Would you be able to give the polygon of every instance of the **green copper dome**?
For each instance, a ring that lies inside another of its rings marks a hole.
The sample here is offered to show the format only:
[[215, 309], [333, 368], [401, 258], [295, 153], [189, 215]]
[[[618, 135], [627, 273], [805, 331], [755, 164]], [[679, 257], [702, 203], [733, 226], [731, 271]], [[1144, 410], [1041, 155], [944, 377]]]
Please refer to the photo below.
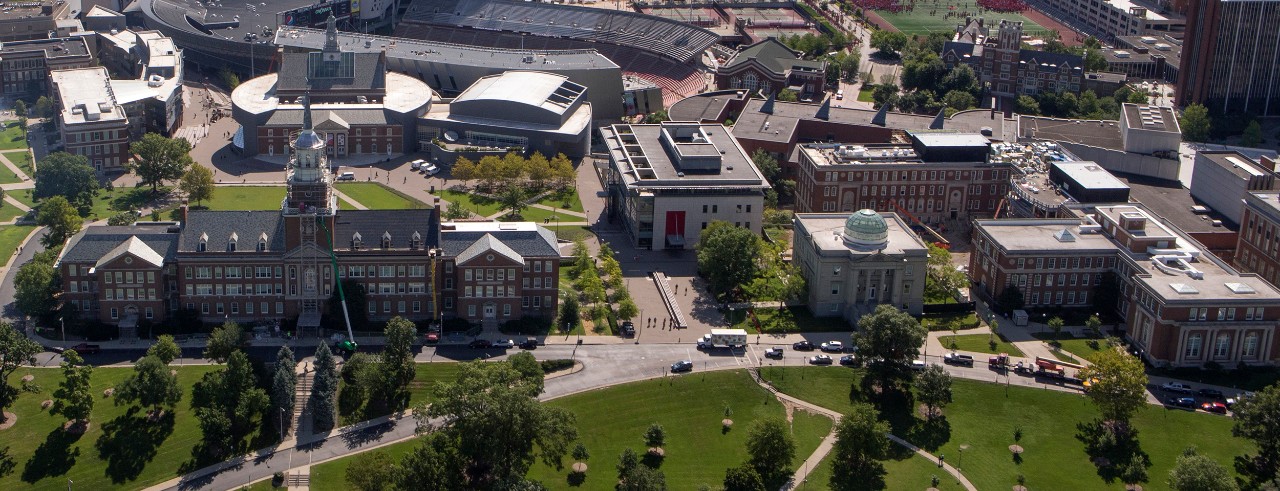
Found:
[[882, 247], [887, 243], [888, 235], [888, 227], [883, 217], [872, 209], [863, 209], [854, 213], [846, 220], [843, 238], [848, 245], [866, 247]]

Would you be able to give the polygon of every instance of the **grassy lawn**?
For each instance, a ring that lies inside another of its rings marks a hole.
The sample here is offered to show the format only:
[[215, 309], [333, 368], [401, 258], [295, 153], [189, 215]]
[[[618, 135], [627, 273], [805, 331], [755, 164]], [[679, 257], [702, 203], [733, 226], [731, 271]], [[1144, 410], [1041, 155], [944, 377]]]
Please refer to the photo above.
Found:
[[[756, 316], [764, 333], [817, 332], [853, 332], [853, 327], [841, 317], [816, 317], [804, 306], [792, 306], [781, 310], [774, 308], [759, 308], [755, 309]], [[736, 311], [734, 317], [734, 327], [744, 329], [751, 333], [759, 333], [754, 322], [744, 312]]]
[[973, 335], [941, 336], [939, 339], [943, 346], [949, 349], [995, 354], [1002, 353], [1007, 353], [1011, 356], [1018, 357], [1026, 356], [1016, 346], [1006, 341], [998, 336], [994, 338], [996, 345], [995, 349], [992, 349], [990, 343], [991, 337], [986, 334], [971, 334]]
[[[354, 460], [354, 457], [345, 457], [312, 466], [310, 476], [310, 489], [314, 491], [345, 491], [350, 488], [345, 479], [348, 468]], [[385, 446], [371, 451], [385, 453], [397, 462], [417, 445], [418, 441], [416, 438]]]
[[[1076, 438], [1077, 424], [1095, 419], [1098, 412], [1086, 398], [1077, 394], [956, 379], [953, 384], [953, 401], [944, 411], [945, 421], [932, 427], [898, 407], [884, 409], [881, 416], [892, 423], [895, 433], [937, 454], [945, 454], [949, 462], [956, 463], [960, 445], [968, 445], [963, 461], [964, 474], [981, 490], [1007, 489], [1015, 483], [1017, 474], [1025, 474], [1030, 489], [1123, 489], [1119, 482], [1106, 483], [1096, 474], [1082, 442]], [[1148, 453], [1153, 466], [1147, 470], [1151, 481], [1143, 484], [1146, 490], [1167, 489], [1166, 478], [1176, 458], [1187, 445], [1196, 445], [1202, 453], [1231, 469], [1232, 457], [1252, 450], [1251, 443], [1231, 436], [1231, 418], [1148, 405], [1138, 411], [1133, 420], [1142, 450]], [[760, 374], [783, 392], [838, 411], [849, 411], [852, 398], [863, 398], [859, 382], [862, 371], [825, 367], [764, 367]], [[1015, 426], [1024, 428], [1020, 444], [1025, 450], [1020, 464], [1014, 462], [1008, 449]]]
[[422, 209], [428, 207], [424, 203], [379, 183], [367, 182], [362, 183], [356, 182], [336, 184], [336, 189], [370, 209], [376, 210], [381, 209]]
[[27, 213], [11, 203], [5, 202], [0, 202], [0, 223], [4, 222], [8, 222]]
[[267, 491], [286, 490], [288, 487], [273, 487], [271, 484], [271, 479], [266, 479], [268, 480], [260, 481], [252, 485], [239, 488], [242, 491]]
[[[945, 18], [949, 6], [955, 6], [955, 12], [968, 12], [976, 16], [980, 10], [975, 0], [950, 0], [944, 4], [938, 4], [935, 15], [930, 15], [930, 11], [936, 9], [931, 6], [920, 5], [915, 10], [896, 13], [885, 10], [876, 10], [875, 13], [909, 36], [914, 35], [924, 36], [931, 32], [954, 32], [956, 23], [963, 23], [963, 18]], [[1042, 33], [1047, 30], [1021, 14], [988, 11], [981, 14], [992, 25], [998, 25], [1000, 20], [1023, 21], [1024, 33], [1031, 35]]]
[[28, 148], [24, 134], [17, 121], [3, 122], [4, 128], [0, 133], [0, 150], [7, 150]]
[[[29, 226], [6, 225], [0, 227], [0, 265], [6, 264], [11, 256], [15, 253], [17, 248], [22, 241], [35, 227]], [[12, 206], [8, 206], [4, 209], [17, 209]]]
[[[519, 221], [529, 221], [547, 225], [552, 225], [558, 221], [567, 223], [580, 222], [587, 222], [586, 218], [578, 216], [555, 212], [539, 208], [528, 207], [521, 211]], [[501, 218], [505, 220], [516, 220], [509, 214]], [[550, 223], [543, 223], [548, 220]]]
[[771, 241], [775, 243], [787, 244], [791, 243], [790, 237], [791, 231], [785, 228], [779, 227], [768, 227], [763, 229], [764, 235]]
[[571, 189], [567, 195], [562, 196], [554, 193], [547, 195], [536, 203], [555, 208], [565, 209], [583, 214], [584, 210], [576, 189]]
[[[105, 219], [123, 211], [137, 210], [151, 203], [158, 197], [163, 197], [168, 193], [168, 188], [160, 187], [158, 193], [153, 194], [150, 187], [117, 187], [112, 190], [100, 189], [94, 199], [89, 218], [90, 220]], [[215, 200], [218, 196], [220, 188], [215, 188]]]
[[19, 178], [17, 174], [13, 172], [6, 166], [0, 166], [0, 184], [10, 184], [23, 182], [22, 178]]
[[[883, 462], [886, 472], [884, 490], [889, 491], [917, 491], [927, 488], [931, 485], [931, 477], [936, 475], [940, 480], [937, 490], [944, 491], [964, 490], [963, 486], [958, 484], [949, 474], [937, 468], [936, 464], [928, 459], [915, 454], [902, 451], [902, 447], [894, 446], [891, 458]], [[793, 488], [801, 491], [810, 490], [815, 491], [828, 489], [831, 473], [831, 454], [828, 454], [810, 474], [805, 482]]]
[[1106, 342], [1102, 339], [1080, 338], [1074, 338], [1072, 334], [1063, 332], [1060, 339], [1054, 339], [1053, 333], [1033, 333], [1032, 336], [1041, 340], [1048, 341], [1051, 345], [1059, 348], [1066, 353], [1055, 353], [1055, 356], [1064, 361], [1073, 361], [1062, 357], [1072, 355], [1086, 359], [1089, 359], [1093, 354], [1106, 348]]
[[585, 240], [596, 235], [586, 226], [559, 226], [551, 225], [546, 227], [556, 234], [557, 239], [570, 241]]
[[[549, 404], [571, 410], [576, 414], [580, 438], [591, 454], [590, 469], [580, 489], [595, 490], [613, 489], [617, 479], [614, 464], [625, 447], [644, 454], [643, 434], [648, 425], [655, 422], [663, 425], [667, 435], [666, 458], [659, 469], [665, 474], [668, 488], [675, 490], [693, 490], [703, 483], [717, 487], [723, 481], [725, 469], [739, 464], [747, 458], [744, 447], [748, 428], [753, 421], [767, 417], [785, 417], [786, 411], [775, 398], [752, 381], [745, 371], [700, 373], [623, 385], [553, 400]], [[830, 430], [831, 422], [826, 417], [795, 410], [792, 421], [793, 434], [797, 442], [795, 465], [800, 465]], [[530, 477], [543, 482], [550, 489], [567, 489], [568, 466], [571, 462], [567, 458], [561, 471], [537, 462], [531, 470]], [[733, 429], [724, 434], [720, 424], [726, 404], [732, 409]]]
[[339, 207], [340, 210], [354, 210], [359, 209], [348, 201], [342, 198], [343, 197], [338, 197]]
[[966, 313], [930, 314], [924, 316], [921, 320], [921, 324], [926, 327], [929, 331], [950, 331], [953, 324], [956, 326], [957, 330], [963, 330], [976, 328], [982, 325], [974, 312]]
[[34, 169], [32, 166], [32, 159], [30, 151], [24, 150], [19, 152], [13, 151], [4, 153], [4, 155], [8, 160], [21, 169], [30, 177], [34, 178]]
[[14, 374], [15, 378], [31, 373], [42, 390], [38, 393], [22, 393], [10, 410], [18, 415], [18, 425], [1, 433], [16, 466], [12, 473], [0, 478], [0, 489], [64, 489], [69, 479], [75, 482], [76, 489], [105, 489], [113, 487], [142, 488], [162, 482], [179, 474], [181, 466], [191, 460], [193, 447], [200, 439], [200, 429], [189, 406], [191, 386], [205, 373], [218, 368], [213, 366], [177, 366], [180, 384], [185, 388], [183, 398], [171, 416], [154, 423], [146, 422], [145, 417], [129, 411], [132, 407], [116, 406], [112, 400], [100, 396], [105, 389], [116, 385], [133, 372], [131, 368], [98, 368], [94, 370], [91, 390], [96, 399], [90, 428], [84, 435], [66, 436], [60, 429], [66, 418], [51, 415], [40, 408], [41, 401], [49, 399], [63, 377], [60, 370], [49, 368], [22, 370]]
[[28, 189], [22, 189], [20, 190], [5, 191], [5, 195], [13, 198], [29, 207], [34, 208], [35, 206], [35, 200], [32, 194], [34, 190]]
[[495, 214], [503, 210], [497, 201], [487, 197], [457, 191], [450, 189], [438, 190], [436, 194], [453, 206], [459, 206], [477, 215], [485, 217]]
[[873, 93], [874, 89], [870, 86], [864, 86], [864, 88], [860, 89], [857, 96], [857, 100], [861, 102], [874, 102]]
[[[452, 381], [456, 379], [459, 368], [459, 363], [446, 362], [442, 363], [417, 363], [415, 377], [409, 388], [410, 394], [410, 406], [423, 402], [430, 402], [434, 400], [433, 390], [437, 382]], [[386, 413], [373, 414], [362, 409], [358, 409], [350, 414], [341, 414], [342, 424], [349, 424], [386, 415]]]
[[[213, 199], [199, 203], [190, 203], [193, 208], [222, 211], [240, 211], [273, 210], [279, 209], [285, 194], [285, 186], [215, 186]], [[176, 204], [172, 207], [161, 211], [162, 216], [166, 215], [175, 220], [181, 219], [178, 209], [180, 205]]]

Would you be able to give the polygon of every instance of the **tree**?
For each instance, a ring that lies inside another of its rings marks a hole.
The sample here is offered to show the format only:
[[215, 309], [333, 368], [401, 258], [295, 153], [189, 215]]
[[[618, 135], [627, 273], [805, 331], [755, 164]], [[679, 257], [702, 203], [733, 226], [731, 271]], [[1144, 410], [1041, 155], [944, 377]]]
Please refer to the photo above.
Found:
[[1056, 316], [1048, 320], [1047, 325], [1054, 334], [1054, 339], [1056, 340], [1060, 339], [1061, 332], [1063, 328], [1065, 323], [1063, 319]]
[[967, 92], [956, 90], [952, 90], [943, 97], [943, 102], [946, 106], [956, 110], [961, 111], [972, 108], [977, 106], [977, 102], [973, 95]]
[[1094, 337], [1101, 337], [1102, 334], [1100, 329], [1101, 321], [1097, 315], [1091, 315], [1085, 322], [1085, 326], [1090, 335]]
[[63, 357], [65, 361], [61, 363], [63, 378], [58, 389], [53, 392], [54, 403], [50, 409], [51, 414], [62, 415], [83, 429], [87, 423], [92, 412], [95, 400], [90, 388], [93, 367], [86, 364], [79, 354], [72, 348], [64, 352]]
[[653, 422], [647, 429], [644, 436], [646, 446], [651, 447], [651, 448], [664, 446], [665, 440], [665, 431], [662, 425]]
[[580, 305], [575, 295], [569, 295], [560, 304], [559, 318], [556, 325], [568, 332], [580, 324]]
[[313, 419], [313, 427], [320, 432], [328, 431], [334, 427], [335, 420], [334, 401], [339, 385], [339, 380], [334, 358], [328, 346], [321, 342], [317, 348], [313, 365], [316, 369], [308, 406], [311, 410]]
[[[980, 91], [980, 81], [978, 76], [970, 66], [965, 64], [959, 64], [943, 76], [940, 87], [934, 92], [941, 93], [948, 93], [958, 91], [969, 95], [975, 98]], [[969, 109], [967, 107], [956, 109]]]
[[873, 406], [865, 403], [859, 403], [854, 405], [850, 413], [842, 418], [836, 427], [836, 439], [831, 455], [833, 471], [829, 481], [830, 489], [837, 491], [848, 491], [885, 488], [884, 477], [886, 472], [880, 460], [884, 459], [888, 448], [888, 440], [886, 436], [889, 430], [888, 424], [877, 419], [877, 412]]
[[1228, 469], [1206, 456], [1199, 454], [1195, 447], [1189, 447], [1176, 460], [1174, 468], [1170, 470], [1168, 482], [1170, 488], [1174, 491], [1236, 491], [1238, 486]]
[[666, 109], [660, 109], [660, 110], [647, 114], [643, 119], [643, 124], [655, 124], [668, 121], [670, 119]]
[[3, 411], [13, 404], [21, 391], [29, 388], [29, 386], [15, 387], [9, 384], [12, 374], [24, 364], [34, 366], [36, 362], [35, 355], [43, 351], [43, 347], [31, 340], [7, 323], [0, 323], [0, 425], [8, 421]]
[[1125, 427], [1131, 415], [1146, 403], [1145, 387], [1148, 380], [1141, 361], [1125, 352], [1118, 350], [1108, 349], [1097, 352], [1093, 357], [1090, 365], [1079, 371], [1079, 378], [1093, 381], [1086, 395], [1098, 408], [1104, 420], [1117, 424], [1119, 428]]
[[865, 315], [857, 321], [860, 334], [856, 335], [855, 342], [859, 349], [860, 356], [870, 359], [878, 358], [887, 363], [903, 365], [916, 358], [927, 334], [927, 330], [912, 316], [890, 305], [880, 304], [873, 313]]
[[401, 490], [450, 491], [464, 488], [464, 474], [458, 453], [457, 440], [437, 431], [423, 437], [421, 442], [409, 453], [403, 457], [397, 470], [394, 481], [396, 488]]
[[1040, 114], [1040, 107], [1038, 102], [1030, 96], [1026, 95], [1020, 95], [1015, 102], [1015, 112], [1027, 115], [1036, 115]]
[[1248, 147], [1255, 147], [1263, 143], [1263, 138], [1260, 123], [1255, 119], [1246, 126], [1241, 137], [1241, 145]]
[[746, 445], [749, 463], [763, 482], [769, 483], [769, 488], [776, 488], [790, 473], [790, 466], [795, 457], [796, 444], [786, 421], [781, 418], [774, 417], [755, 420], [749, 428]]
[[702, 233], [697, 249], [698, 270], [708, 277], [713, 291], [722, 295], [751, 281], [756, 275], [757, 268], [756, 259], [761, 249], [760, 238], [748, 228], [736, 227], [724, 221], [713, 221]]
[[34, 112], [36, 117], [43, 118], [49, 118], [53, 116], [54, 112], [54, 105], [52, 100], [46, 96], [40, 96], [37, 100], [34, 106]]
[[464, 157], [458, 157], [450, 170], [453, 178], [463, 181], [468, 181], [474, 179], [477, 168], [475, 162]]
[[861, 54], [859, 49], [854, 48], [851, 53], [843, 57], [838, 65], [841, 75], [841, 80], [847, 83], [851, 83], [855, 81], [859, 70]]
[[50, 313], [57, 305], [57, 295], [58, 290], [56, 286], [57, 276], [51, 262], [32, 260], [21, 266], [18, 270], [14, 280], [15, 296], [15, 306], [23, 315], [37, 317], [44, 316]]
[[872, 33], [870, 46], [876, 49], [882, 53], [891, 56], [898, 56], [898, 54], [906, 45], [909, 40], [905, 34], [900, 32], [892, 32], [885, 30], [879, 30]]
[[272, 407], [276, 408], [273, 415], [278, 419], [278, 423], [282, 425], [291, 420], [295, 405], [297, 376], [296, 371], [296, 363], [293, 352], [286, 346], [282, 346], [277, 353], [276, 364], [272, 379], [270, 397]]
[[620, 453], [618, 462], [616, 465], [618, 472], [619, 479], [624, 479], [634, 471], [640, 464], [638, 455], [630, 448], [626, 448]]
[[584, 444], [583, 445], [581, 442], [577, 443], [572, 451], [571, 455], [575, 460], [580, 462], [589, 460], [590, 454]]
[[525, 201], [527, 198], [524, 189], [516, 185], [508, 185], [501, 190], [498, 197], [503, 209], [511, 210], [512, 215], [518, 215], [527, 205]]
[[966, 287], [969, 281], [967, 275], [952, 264], [952, 257], [949, 251], [933, 244], [928, 245], [928, 276], [926, 280], [926, 298], [933, 298], [943, 297], [948, 298], [956, 298], [960, 289]]
[[135, 373], [121, 383], [117, 389], [116, 400], [117, 405], [134, 402], [144, 407], [149, 407], [152, 415], [158, 416], [164, 407], [173, 408], [182, 398], [182, 389], [179, 385], [176, 374], [172, 373], [166, 363], [157, 356], [145, 356], [134, 365]]
[[1273, 384], [1249, 397], [1243, 398], [1232, 408], [1235, 422], [1232, 429], [1232, 435], [1253, 441], [1257, 449], [1256, 454], [1237, 457], [1238, 467], [1242, 474], [1247, 474], [1254, 484], [1268, 483], [1277, 477], [1277, 469], [1280, 465], [1280, 385]]
[[616, 307], [616, 313], [619, 319], [629, 320], [637, 316], [640, 312], [638, 307], [634, 301], [629, 295], [619, 301]]
[[397, 471], [394, 460], [383, 451], [373, 451], [358, 454], [354, 457], [346, 471], [345, 479], [350, 488], [361, 491], [382, 491], [391, 489], [394, 483], [394, 477]]
[[435, 390], [436, 400], [429, 405], [424, 403], [415, 408], [414, 415], [422, 426], [429, 418], [443, 418], [451, 423], [436, 431], [457, 442], [458, 456], [471, 487], [485, 488], [498, 483], [522, 480], [535, 459], [558, 468], [571, 443], [578, 439], [574, 415], [564, 409], [543, 405], [538, 401], [539, 385], [531, 383], [508, 363], [487, 363], [473, 362], [460, 365], [456, 381], [438, 384]]
[[754, 467], [749, 463], [744, 463], [738, 466], [730, 468], [726, 470], [726, 476], [723, 483], [723, 491], [765, 491], [766, 489], [763, 481], [760, 475]]
[[1182, 115], [1179, 119], [1179, 124], [1182, 129], [1182, 133], [1185, 140], [1195, 142], [1204, 142], [1208, 140], [1210, 133], [1212, 122], [1206, 107], [1197, 103], [1192, 103], [1183, 110]]
[[204, 201], [212, 199], [215, 187], [212, 171], [208, 168], [202, 165], [191, 165], [182, 176], [178, 186], [180, 191], [191, 201], [195, 201], [198, 205]]
[[398, 316], [388, 322], [384, 330], [386, 341], [381, 357], [381, 364], [379, 372], [381, 376], [382, 397], [394, 412], [407, 407], [409, 395], [408, 388], [417, 374], [412, 345], [416, 335], [416, 329], [413, 322]]
[[214, 360], [219, 363], [225, 363], [232, 354], [241, 350], [243, 343], [243, 330], [235, 321], [226, 321], [221, 326], [214, 328], [209, 337], [202, 357]]
[[15, 101], [13, 108], [15, 116], [20, 117], [26, 117], [28, 114], [28, 107], [24, 100], [19, 99]]
[[779, 174], [781, 169], [777, 160], [771, 153], [761, 148], [754, 151], [751, 156], [753, 162], [767, 181], [771, 183], [775, 181]]
[[934, 364], [926, 368], [917, 379], [915, 386], [920, 402], [924, 404], [928, 411], [928, 418], [932, 420], [940, 409], [946, 406], [952, 399], [952, 377], [942, 366]]
[[54, 196], [46, 200], [39, 208], [37, 216], [37, 224], [48, 228], [41, 240], [45, 247], [50, 248], [60, 247], [66, 240], [81, 230], [82, 220], [77, 210], [63, 196]]
[[1023, 292], [1015, 285], [1010, 284], [1004, 288], [996, 302], [1003, 310], [1008, 311], [1023, 309], [1025, 302], [1025, 298]]
[[1083, 61], [1085, 70], [1090, 72], [1105, 71], [1109, 66], [1105, 58], [1101, 53], [1099, 49], [1091, 48], [1085, 50], [1084, 58]]
[[132, 211], [124, 211], [112, 216], [108, 218], [107, 223], [111, 226], [127, 226], [132, 224], [136, 221], [137, 215]]
[[36, 171], [33, 198], [40, 199], [61, 196], [68, 201], [77, 205], [91, 205], [94, 193], [99, 189], [99, 184], [94, 168], [90, 166], [86, 157], [62, 152], [53, 152], [40, 161]]
[[531, 353], [525, 351], [508, 357], [508, 361], [513, 369], [520, 373], [522, 380], [534, 387], [539, 394], [543, 392], [545, 373], [541, 364]]
[[130, 146], [130, 151], [135, 158], [130, 165], [130, 169], [138, 175], [142, 185], [150, 185], [154, 194], [160, 184], [180, 178], [193, 162], [189, 154], [191, 150], [191, 145], [186, 139], [178, 138], [170, 138], [154, 133], [147, 133], [140, 140], [133, 142]]
[[785, 88], [778, 92], [776, 96], [776, 100], [782, 102], [797, 102], [799, 99], [799, 94], [794, 90], [787, 88]]
[[173, 336], [165, 334], [158, 336], [156, 342], [147, 350], [146, 355], [156, 357], [163, 363], [167, 365], [177, 358], [181, 355], [181, 349], [174, 340]]
[[270, 407], [270, 399], [266, 392], [258, 386], [257, 379], [247, 356], [243, 351], [235, 350], [227, 357], [225, 366], [220, 370], [207, 373], [192, 388], [191, 406], [195, 411], [203, 434], [200, 452], [206, 457], [220, 459], [236, 449], [245, 436], [257, 427], [256, 423]]

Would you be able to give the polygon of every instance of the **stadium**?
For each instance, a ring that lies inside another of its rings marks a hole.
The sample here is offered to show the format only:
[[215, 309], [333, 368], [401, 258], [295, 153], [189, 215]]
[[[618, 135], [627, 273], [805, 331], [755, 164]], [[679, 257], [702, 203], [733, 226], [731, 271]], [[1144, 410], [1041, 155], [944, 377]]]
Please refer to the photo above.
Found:
[[705, 51], [717, 43], [720, 38], [715, 32], [671, 19], [629, 12], [566, 5], [504, 0], [415, 0], [395, 30], [397, 37], [497, 48], [557, 50], [568, 49], [593, 49], [612, 60], [623, 72], [652, 82], [661, 87], [667, 104], [702, 91], [706, 86], [706, 80], [696, 67]]

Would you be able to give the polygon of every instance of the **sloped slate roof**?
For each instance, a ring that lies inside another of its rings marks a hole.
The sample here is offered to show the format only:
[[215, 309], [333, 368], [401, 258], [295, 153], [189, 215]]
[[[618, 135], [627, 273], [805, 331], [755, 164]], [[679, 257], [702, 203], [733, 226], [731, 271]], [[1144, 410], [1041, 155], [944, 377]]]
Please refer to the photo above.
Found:
[[434, 231], [438, 229], [436, 213], [431, 209], [411, 209], [409, 210], [341, 210], [336, 217], [334, 247], [339, 250], [349, 245], [354, 234], [360, 233], [365, 249], [377, 249], [384, 234], [390, 234], [393, 249], [408, 249], [412, 235], [418, 231], [423, 241], [423, 249], [436, 246], [438, 238]]
[[513, 261], [523, 265], [525, 263], [524, 258], [491, 234], [487, 233], [458, 255], [454, 262], [459, 264], [463, 264], [467, 263], [476, 257], [490, 251], [494, 252]]
[[164, 263], [164, 257], [157, 252], [136, 236], [130, 236], [130, 237], [103, 256], [95, 263], [95, 267], [100, 267], [111, 262], [120, 257], [126, 254], [131, 254], [147, 262], [156, 267], [162, 267]]
[[179, 234], [166, 232], [166, 227], [154, 226], [90, 226], [72, 238], [64, 250], [60, 261], [77, 262], [95, 262], [132, 238], [137, 238], [158, 255], [166, 259], [172, 258], [177, 249]]
[[[233, 233], [242, 238], [259, 238], [264, 232], [268, 238], [267, 250], [276, 252], [283, 251], [285, 244], [283, 216], [279, 210], [245, 211], [206, 211], [190, 211], [181, 233], [181, 238], [178, 250], [182, 252], [195, 252], [202, 234], [207, 234], [209, 243], [206, 249], [210, 252], [225, 251], [225, 245]], [[253, 247], [238, 249], [244, 251], [256, 250], [256, 239]]]
[[444, 256], [457, 258], [475, 243], [487, 235], [491, 235], [511, 249], [516, 254], [522, 257], [544, 257], [560, 255], [555, 236], [547, 228], [540, 227], [536, 230], [520, 230], [516, 231], [500, 230], [472, 231], [442, 231], [440, 237], [440, 243]]
[[730, 70], [754, 58], [772, 72], [780, 74], [795, 66], [801, 66], [815, 68], [819, 68], [823, 65], [821, 61], [805, 60], [798, 56], [788, 47], [774, 38], [769, 38], [746, 47], [739, 52], [721, 68]]
[[323, 78], [308, 80], [308, 60], [314, 52], [285, 52], [283, 56], [277, 84], [277, 90], [308, 90], [381, 89], [385, 88], [386, 68], [383, 53], [350, 53], [353, 66], [353, 77]]

